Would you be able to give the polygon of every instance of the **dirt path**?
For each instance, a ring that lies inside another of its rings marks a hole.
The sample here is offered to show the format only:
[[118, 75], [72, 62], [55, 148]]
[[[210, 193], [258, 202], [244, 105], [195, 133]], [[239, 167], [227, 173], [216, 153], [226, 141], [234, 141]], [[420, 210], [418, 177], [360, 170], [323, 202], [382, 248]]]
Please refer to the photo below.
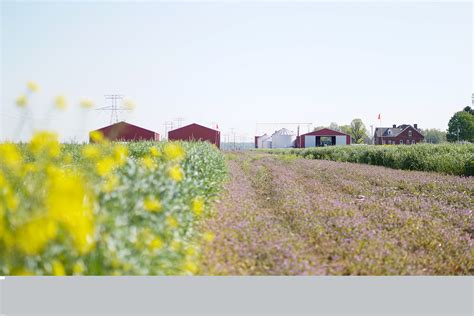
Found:
[[206, 229], [216, 232], [216, 239], [204, 249], [201, 273], [217, 275], [238, 275], [369, 274], [374, 275], [397, 274], [473, 274], [473, 230], [474, 180], [438, 174], [395, 170], [379, 167], [326, 161], [308, 160], [282, 156], [273, 156], [249, 152], [227, 155], [231, 178], [214, 217], [207, 221]]

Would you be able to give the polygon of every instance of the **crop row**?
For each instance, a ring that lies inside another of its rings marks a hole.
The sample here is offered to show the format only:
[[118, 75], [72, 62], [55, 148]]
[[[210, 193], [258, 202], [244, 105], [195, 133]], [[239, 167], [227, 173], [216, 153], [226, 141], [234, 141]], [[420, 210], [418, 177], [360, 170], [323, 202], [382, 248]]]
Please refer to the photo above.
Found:
[[474, 175], [474, 144], [417, 144], [415, 145], [397, 145], [377, 146], [373, 145], [349, 146], [337, 146], [301, 149], [277, 149], [265, 150], [270, 153], [295, 155], [310, 159], [317, 159], [368, 164], [388, 167], [396, 169], [440, 172], [446, 174], [470, 176]]
[[219, 192], [226, 176], [225, 162], [221, 153], [212, 145], [205, 143], [156, 142], [123, 144], [106, 142], [100, 135], [95, 135], [98, 144], [76, 145], [59, 143], [55, 134], [40, 131], [28, 144], [0, 143], [0, 275], [72, 275], [173, 275], [197, 273], [201, 244], [213, 240], [213, 233], [201, 231], [200, 220], [211, 212], [213, 201]]

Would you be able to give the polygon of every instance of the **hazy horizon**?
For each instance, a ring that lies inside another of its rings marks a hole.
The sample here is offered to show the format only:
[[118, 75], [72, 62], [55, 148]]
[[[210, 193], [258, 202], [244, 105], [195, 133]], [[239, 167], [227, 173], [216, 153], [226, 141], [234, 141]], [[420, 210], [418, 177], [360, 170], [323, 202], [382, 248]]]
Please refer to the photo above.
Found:
[[[312, 122], [311, 128], [336, 122], [341, 125], [348, 124], [354, 118], [362, 118], [370, 134], [370, 125], [379, 126], [378, 113], [382, 114], [382, 125], [418, 123], [419, 128], [437, 128], [445, 130], [452, 114], [470, 104], [473, 89], [472, 36], [472, 3], [380, 3], [314, 2], [294, 3], [248, 2], [223, 2], [198, 3], [147, 2], [143, 3], [62, 3], [2, 2], [0, 139], [25, 139], [29, 137], [26, 129], [21, 135], [15, 135], [21, 115], [15, 105], [15, 98], [25, 91], [26, 81], [35, 80], [42, 89], [31, 98], [30, 105], [34, 128], [50, 128], [58, 131], [64, 140], [86, 141], [88, 130], [109, 125], [109, 114], [92, 110], [85, 117], [79, 112], [78, 102], [81, 97], [91, 98], [98, 107], [105, 106], [105, 94], [121, 94], [135, 102], [136, 108], [131, 114], [119, 116], [129, 122], [164, 134], [166, 121], [184, 118], [182, 125], [194, 123], [205, 125], [218, 124], [224, 136], [235, 130], [239, 141], [252, 142], [255, 134], [269, 133], [279, 127], [296, 128], [288, 125], [262, 125], [257, 129], [256, 123]], [[61, 93], [69, 99], [69, 108], [63, 113], [51, 112], [52, 100]], [[308, 127], [302, 125], [301, 133]]]

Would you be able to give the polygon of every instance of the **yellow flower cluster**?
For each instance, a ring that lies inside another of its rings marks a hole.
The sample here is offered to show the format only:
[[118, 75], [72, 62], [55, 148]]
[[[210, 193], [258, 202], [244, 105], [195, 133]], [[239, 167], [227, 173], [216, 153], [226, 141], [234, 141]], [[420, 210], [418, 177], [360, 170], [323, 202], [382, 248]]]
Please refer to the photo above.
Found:
[[164, 146], [163, 151], [165, 158], [171, 161], [179, 161], [185, 158], [185, 153], [184, 149], [181, 145], [174, 143], [170, 142], [172, 143], [168, 143]]
[[203, 183], [190, 166], [187, 154], [181, 143], [126, 144], [110, 142], [100, 133], [90, 135], [94, 143], [82, 145], [60, 144], [58, 134], [46, 131], [38, 131], [27, 144], [0, 143], [0, 274], [13, 275], [63, 275], [104, 274], [112, 275], [143, 274], [194, 274], [199, 272], [200, 244], [212, 242], [215, 238], [212, 232], [200, 233], [196, 226], [205, 213], [207, 203], [206, 192], [196, 183]]
[[[51, 132], [44, 131], [36, 133], [25, 147], [9, 143], [0, 144], [0, 254], [2, 258], [1, 273], [18, 274], [27, 274], [31, 272], [25, 266], [26, 262], [32, 258], [47, 258], [51, 247], [66, 246], [69, 257], [79, 258], [93, 250], [96, 242], [94, 209], [96, 201], [95, 193], [91, 189], [88, 178], [78, 169], [70, 169], [66, 163], [72, 163], [72, 155], [63, 151], [56, 134]], [[45, 273], [63, 276], [66, 272], [65, 267], [61, 261], [53, 259], [48, 266], [44, 261]]]

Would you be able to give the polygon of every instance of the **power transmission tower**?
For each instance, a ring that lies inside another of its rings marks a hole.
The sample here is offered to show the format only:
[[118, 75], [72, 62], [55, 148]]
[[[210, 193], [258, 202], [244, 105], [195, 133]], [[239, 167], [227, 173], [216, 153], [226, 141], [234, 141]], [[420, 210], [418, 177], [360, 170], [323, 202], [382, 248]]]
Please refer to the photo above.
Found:
[[172, 119], [177, 122], [177, 128], [178, 128], [182, 127], [182, 123], [185, 119], [182, 117], [179, 117]]
[[173, 121], [167, 121], [164, 123], [165, 129], [165, 137], [168, 137], [168, 132], [172, 130], [173, 130]]
[[110, 124], [113, 124], [118, 122], [119, 120], [118, 116], [118, 112], [123, 111], [131, 111], [131, 109], [129, 108], [124, 107], [120, 104], [121, 105], [118, 105], [119, 101], [123, 101], [124, 97], [123, 95], [116, 94], [112, 94], [110, 95], [105, 95], [106, 102], [110, 102], [110, 105], [109, 105], [96, 109], [98, 111], [109, 111], [110, 113]]

